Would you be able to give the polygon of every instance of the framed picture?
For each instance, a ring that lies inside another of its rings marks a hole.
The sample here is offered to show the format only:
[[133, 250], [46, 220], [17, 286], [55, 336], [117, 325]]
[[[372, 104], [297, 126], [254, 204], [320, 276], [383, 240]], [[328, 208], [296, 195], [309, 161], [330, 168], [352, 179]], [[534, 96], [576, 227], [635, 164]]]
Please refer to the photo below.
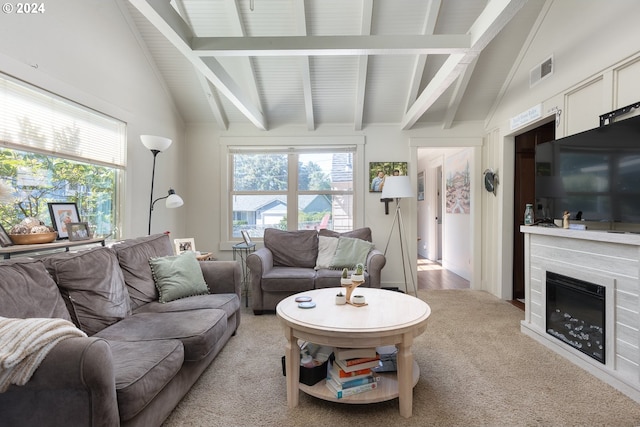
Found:
[[87, 222], [71, 222], [66, 224], [67, 231], [68, 235], [68, 239], [71, 241], [76, 241], [87, 240], [91, 238], [89, 227]]
[[191, 251], [195, 252], [196, 251], [194, 238], [183, 238], [179, 239], [174, 239], [175, 253], [178, 255], [182, 253], [187, 251]]
[[13, 243], [8, 234], [2, 226], [1, 224], [0, 227], [0, 246], [3, 247], [11, 246], [14, 244]]
[[419, 201], [423, 201], [425, 196], [425, 176], [424, 171], [422, 171], [418, 173], [417, 184], [417, 200]]
[[244, 241], [246, 245], [250, 245], [253, 243], [250, 236], [246, 230], [241, 230], [241, 233]]
[[48, 205], [52, 223], [54, 228], [58, 233], [58, 239], [68, 238], [68, 234], [67, 225], [70, 223], [77, 223], [81, 222], [76, 203], [67, 203], [49, 202]]
[[408, 162], [370, 162], [369, 167], [369, 192], [382, 192], [386, 176], [408, 175]]

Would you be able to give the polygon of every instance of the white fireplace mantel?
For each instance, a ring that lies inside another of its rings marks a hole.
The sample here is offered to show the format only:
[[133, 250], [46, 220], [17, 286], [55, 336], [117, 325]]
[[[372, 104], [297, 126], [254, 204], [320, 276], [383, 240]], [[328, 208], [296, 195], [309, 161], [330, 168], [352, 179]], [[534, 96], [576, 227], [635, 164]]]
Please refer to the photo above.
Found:
[[[525, 317], [521, 324], [521, 331], [603, 380], [640, 403], [640, 234], [581, 230], [531, 226], [521, 226], [520, 230], [525, 236]], [[606, 330], [606, 344], [605, 365], [597, 361], [546, 333], [546, 291], [545, 280], [547, 270], [600, 285], [606, 288], [605, 326]]]

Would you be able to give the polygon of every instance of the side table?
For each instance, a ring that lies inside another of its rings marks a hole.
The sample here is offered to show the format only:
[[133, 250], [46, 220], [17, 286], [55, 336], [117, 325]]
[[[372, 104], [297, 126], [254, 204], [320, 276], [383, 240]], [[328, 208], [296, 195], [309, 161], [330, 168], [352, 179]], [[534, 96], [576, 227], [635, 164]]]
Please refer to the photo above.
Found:
[[241, 262], [242, 274], [242, 285], [244, 289], [245, 293], [245, 306], [248, 307], [248, 298], [249, 282], [250, 278], [248, 269], [246, 261], [247, 257], [250, 253], [254, 252], [256, 244], [252, 243], [248, 244], [243, 242], [232, 245], [233, 251], [233, 260], [236, 261], [238, 256]]

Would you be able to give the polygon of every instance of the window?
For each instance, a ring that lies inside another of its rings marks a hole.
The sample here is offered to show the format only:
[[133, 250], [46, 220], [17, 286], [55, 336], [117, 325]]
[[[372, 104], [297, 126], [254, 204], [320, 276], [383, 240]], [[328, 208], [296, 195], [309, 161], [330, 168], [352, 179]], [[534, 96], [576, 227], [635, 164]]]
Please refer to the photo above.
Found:
[[330, 147], [282, 147], [248, 148], [236, 147], [230, 148], [231, 187], [229, 207], [231, 222], [231, 239], [241, 239], [241, 231], [247, 231], [252, 238], [262, 238], [266, 228], [276, 228], [285, 230], [319, 229], [324, 228], [341, 231], [354, 229], [354, 168], [355, 146]]
[[89, 223], [92, 231], [101, 236], [116, 235], [118, 221], [117, 198], [122, 175], [126, 164], [125, 123], [4, 75], [0, 74], [0, 127], [3, 131], [0, 137], [0, 180], [11, 192], [9, 199], [0, 205], [0, 218], [4, 227], [8, 230], [27, 216], [37, 217], [47, 225], [51, 225], [47, 202], [75, 202], [78, 206], [81, 220]]

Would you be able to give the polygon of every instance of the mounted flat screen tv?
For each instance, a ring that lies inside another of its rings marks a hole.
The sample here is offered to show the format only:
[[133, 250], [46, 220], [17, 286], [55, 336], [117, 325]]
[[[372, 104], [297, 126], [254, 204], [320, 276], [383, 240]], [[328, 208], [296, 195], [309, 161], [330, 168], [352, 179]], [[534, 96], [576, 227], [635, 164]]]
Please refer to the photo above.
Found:
[[636, 116], [567, 137], [536, 145], [536, 194], [537, 218], [561, 219], [564, 211], [569, 211], [571, 220], [630, 223], [636, 224], [640, 223], [640, 116]]

